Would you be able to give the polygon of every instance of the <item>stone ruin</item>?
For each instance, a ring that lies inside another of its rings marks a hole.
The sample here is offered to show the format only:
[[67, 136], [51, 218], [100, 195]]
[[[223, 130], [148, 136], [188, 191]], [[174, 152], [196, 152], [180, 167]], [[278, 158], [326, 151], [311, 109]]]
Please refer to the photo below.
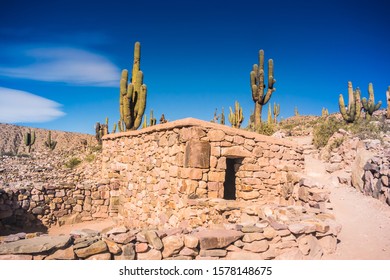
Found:
[[[56, 208], [67, 209], [67, 214], [93, 219], [116, 216], [121, 227], [102, 232], [78, 231], [46, 250], [41, 250], [40, 242], [48, 242], [46, 237], [22, 234], [5, 237], [0, 252], [0, 259], [206, 259], [319, 259], [325, 253], [335, 253], [337, 236], [341, 228], [328, 209], [329, 193], [323, 185], [302, 176], [304, 161], [302, 149], [292, 142], [190, 118], [154, 126], [140, 130], [104, 135], [101, 162], [101, 177], [91, 190], [80, 188], [83, 197], [75, 190], [80, 199], [75, 199], [75, 205], [57, 203]], [[42, 196], [42, 203], [52, 200], [51, 196], [57, 197], [58, 189], [52, 194], [51, 190], [41, 186], [41, 190], [33, 191], [35, 199], [38, 191]], [[7, 191], [0, 202], [7, 206], [7, 195], [17, 200], [19, 193]], [[53, 214], [49, 206], [42, 204], [42, 209]], [[86, 207], [86, 199], [93, 207]]]

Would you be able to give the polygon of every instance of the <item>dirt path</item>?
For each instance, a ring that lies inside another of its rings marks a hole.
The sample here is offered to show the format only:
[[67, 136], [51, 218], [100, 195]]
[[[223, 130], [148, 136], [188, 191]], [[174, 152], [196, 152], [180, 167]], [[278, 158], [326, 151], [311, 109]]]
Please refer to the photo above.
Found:
[[336, 253], [332, 255], [324, 256], [325, 259], [374, 260], [386, 259], [390, 261], [390, 208], [379, 201], [371, 197], [365, 196], [351, 187], [331, 187], [331, 202], [334, 208], [334, 213], [337, 221], [342, 224], [342, 230], [338, 237], [340, 241]]
[[115, 225], [116, 224], [114, 220], [110, 219], [106, 219], [104, 220], [100, 220], [85, 222], [75, 224], [60, 226], [62, 227], [56, 226], [54, 226], [48, 229], [48, 234], [51, 235], [56, 236], [54, 235], [69, 234], [72, 230], [81, 229], [88, 229], [100, 231], [104, 229]]

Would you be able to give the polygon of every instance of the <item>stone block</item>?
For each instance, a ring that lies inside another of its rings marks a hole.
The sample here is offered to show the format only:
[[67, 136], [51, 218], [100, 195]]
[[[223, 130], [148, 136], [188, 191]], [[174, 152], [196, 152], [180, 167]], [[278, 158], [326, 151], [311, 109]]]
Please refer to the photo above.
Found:
[[186, 146], [184, 162], [184, 166], [187, 167], [204, 168], [206, 169], [210, 167], [210, 153], [211, 147], [209, 142], [192, 140], [187, 142]]
[[225, 137], [225, 133], [221, 130], [219, 130], [211, 129], [207, 134], [208, 139], [212, 142], [223, 141]]

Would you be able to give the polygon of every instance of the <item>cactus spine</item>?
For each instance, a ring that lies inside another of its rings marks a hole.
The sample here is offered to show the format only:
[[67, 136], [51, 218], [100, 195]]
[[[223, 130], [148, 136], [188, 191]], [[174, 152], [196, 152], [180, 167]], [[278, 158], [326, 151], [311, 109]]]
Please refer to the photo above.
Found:
[[236, 101], [235, 104], [235, 108], [234, 113], [231, 107], [229, 107], [230, 111], [230, 113], [228, 117], [229, 121], [230, 122], [232, 127], [236, 128], [240, 128], [244, 118], [243, 115], [242, 109], [240, 106], [238, 101]]
[[51, 135], [51, 131], [49, 131], [47, 141], [45, 141], [45, 146], [51, 150], [54, 150], [56, 146], [57, 142], [57, 141], [52, 140]]
[[134, 49], [134, 58], [131, 81], [128, 84], [128, 70], [124, 69], [122, 72], [120, 84], [120, 120], [124, 123], [127, 130], [134, 130], [138, 129], [141, 123], [143, 115], [145, 110], [146, 104], [147, 88], [145, 84], [143, 84], [143, 73], [140, 69], [140, 43], [136, 41]]
[[388, 86], [388, 90], [386, 92], [387, 107], [387, 111], [386, 115], [387, 119], [390, 119], [390, 86]]
[[30, 129], [29, 132], [25, 133], [24, 138], [25, 145], [28, 146], [28, 150], [29, 154], [31, 152], [31, 148], [32, 146], [35, 142], [35, 131], [32, 132], [32, 134]]
[[274, 103], [273, 110], [274, 119], [274, 123], [277, 124], [277, 117], [279, 116], [280, 112], [280, 104], [278, 104]]
[[360, 95], [361, 97], [360, 89], [358, 88], [354, 91], [353, 89], [352, 82], [348, 81], [348, 96], [349, 100], [348, 103], [348, 107], [346, 108], [344, 101], [343, 95], [341, 93], [339, 96], [339, 109], [342, 116], [347, 123], [351, 123], [355, 122], [360, 119], [361, 112], [361, 108], [362, 104], [361, 105]]
[[259, 64], [254, 64], [251, 72], [250, 73], [250, 82], [252, 94], [252, 98], [255, 103], [254, 119], [254, 123], [255, 127], [260, 126], [261, 122], [262, 107], [270, 100], [272, 94], [276, 89], [273, 87], [276, 82], [274, 78], [273, 67], [273, 60], [271, 59], [268, 60], [268, 85], [266, 89], [264, 74], [265, 76], [264, 69], [264, 51], [260, 49], [259, 54]]
[[273, 122], [271, 109], [271, 105], [269, 102], [268, 110], [267, 119], [267, 123], [270, 125], [272, 125]]
[[361, 101], [362, 104], [365, 112], [366, 114], [366, 119], [369, 120], [370, 120], [374, 112], [378, 110], [380, 107], [382, 103], [380, 100], [376, 105], [375, 103], [374, 92], [372, 83], [369, 83], [368, 89], [369, 95], [369, 99], [363, 98]]

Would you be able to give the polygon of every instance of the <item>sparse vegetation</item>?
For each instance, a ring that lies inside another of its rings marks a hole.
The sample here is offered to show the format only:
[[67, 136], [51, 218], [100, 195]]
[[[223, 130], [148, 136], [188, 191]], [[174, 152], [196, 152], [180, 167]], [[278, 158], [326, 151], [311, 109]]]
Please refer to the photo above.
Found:
[[85, 158], [85, 161], [90, 163], [94, 161], [96, 159], [96, 155], [95, 155], [91, 153], [92, 154], [88, 154]]
[[313, 143], [316, 148], [321, 148], [325, 146], [328, 142], [331, 136], [337, 131], [341, 128], [343, 127], [343, 123], [333, 117], [329, 117], [328, 119], [324, 120], [325, 119], [320, 119], [317, 124], [314, 128], [313, 135]]
[[64, 164], [66, 168], [68, 168], [72, 169], [79, 165], [82, 161], [78, 158], [77, 157], [73, 157], [71, 158]]

